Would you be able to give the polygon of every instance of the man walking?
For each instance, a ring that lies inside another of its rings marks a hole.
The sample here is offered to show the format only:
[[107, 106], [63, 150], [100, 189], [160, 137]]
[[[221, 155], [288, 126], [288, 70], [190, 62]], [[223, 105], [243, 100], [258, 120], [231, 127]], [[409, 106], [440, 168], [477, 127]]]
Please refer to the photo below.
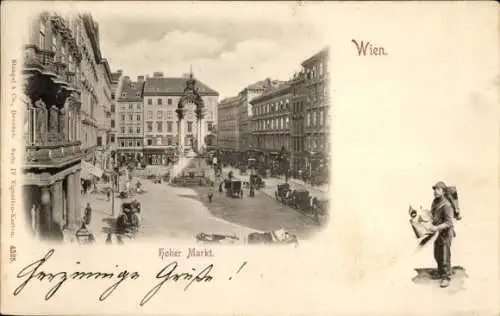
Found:
[[440, 286], [444, 288], [449, 286], [452, 272], [451, 269], [451, 243], [455, 233], [453, 226], [453, 217], [454, 215], [452, 205], [445, 196], [445, 193], [447, 188], [444, 182], [440, 181], [433, 186], [434, 201], [433, 199], [431, 210], [432, 218], [432, 223], [431, 232], [437, 232], [438, 235], [434, 244], [434, 256], [438, 266], [436, 278], [441, 279]]

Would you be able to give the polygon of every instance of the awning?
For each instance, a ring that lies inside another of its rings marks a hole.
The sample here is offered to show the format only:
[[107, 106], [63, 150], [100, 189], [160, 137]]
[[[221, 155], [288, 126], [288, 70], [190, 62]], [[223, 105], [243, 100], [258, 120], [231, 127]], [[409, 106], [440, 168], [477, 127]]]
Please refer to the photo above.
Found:
[[95, 177], [101, 178], [103, 173], [102, 169], [100, 167], [96, 166], [84, 161], [82, 161], [82, 168], [81, 177], [87, 179], [92, 178], [92, 176], [97, 176]]

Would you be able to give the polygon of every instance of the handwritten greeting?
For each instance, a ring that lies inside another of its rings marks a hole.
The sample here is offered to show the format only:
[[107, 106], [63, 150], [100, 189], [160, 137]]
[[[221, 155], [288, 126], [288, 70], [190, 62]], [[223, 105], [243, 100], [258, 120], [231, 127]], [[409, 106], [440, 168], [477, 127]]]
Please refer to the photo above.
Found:
[[[43, 257], [23, 267], [16, 276], [21, 282], [16, 288], [13, 293], [14, 297], [20, 295], [24, 289], [28, 287], [34, 282], [47, 282], [50, 287], [45, 294], [45, 300], [49, 300], [59, 291], [63, 288], [63, 285], [71, 281], [96, 280], [108, 280], [112, 283], [100, 293], [98, 300], [102, 301], [106, 300], [118, 287], [137, 280], [141, 278], [141, 274], [137, 271], [131, 271], [125, 270], [114, 272], [88, 271], [76, 271], [72, 272], [62, 271], [48, 271], [44, 270], [44, 266], [47, 262], [55, 253], [55, 249], [50, 249]], [[183, 271], [177, 261], [172, 261], [165, 265], [155, 276], [156, 283], [140, 300], [139, 305], [143, 306], [151, 300], [165, 286], [170, 283], [184, 283], [183, 291], [187, 291], [194, 283], [210, 283], [215, 281], [214, 264], [208, 264], [200, 269], [194, 268]], [[236, 273], [238, 274], [248, 262], [245, 261], [239, 268]], [[75, 264], [81, 264], [78, 260]], [[114, 266], [118, 269], [118, 264]], [[231, 276], [228, 280], [232, 280]]]

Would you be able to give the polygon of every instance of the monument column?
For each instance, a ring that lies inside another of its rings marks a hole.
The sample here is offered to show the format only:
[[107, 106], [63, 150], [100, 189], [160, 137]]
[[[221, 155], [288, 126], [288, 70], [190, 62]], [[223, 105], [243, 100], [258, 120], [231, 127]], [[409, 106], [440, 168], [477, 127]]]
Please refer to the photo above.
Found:
[[180, 151], [179, 155], [182, 156], [184, 156], [184, 148], [185, 142], [184, 144], [185, 132], [184, 120], [181, 118], [179, 118], [179, 147]]

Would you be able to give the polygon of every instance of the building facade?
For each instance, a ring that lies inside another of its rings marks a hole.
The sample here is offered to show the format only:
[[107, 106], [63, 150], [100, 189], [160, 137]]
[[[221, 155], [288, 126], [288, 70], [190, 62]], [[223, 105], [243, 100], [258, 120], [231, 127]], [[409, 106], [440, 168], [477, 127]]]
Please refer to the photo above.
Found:
[[[62, 16], [54, 13], [45, 12], [35, 17], [32, 21], [28, 42], [25, 46], [23, 70], [24, 88], [22, 99], [25, 105], [24, 126], [23, 132], [25, 149], [23, 164], [23, 204], [28, 226], [36, 237], [62, 241], [64, 232], [75, 230], [81, 221], [80, 191], [81, 177], [81, 160], [87, 156], [97, 142], [97, 122], [95, 116], [99, 101], [98, 91], [103, 91], [97, 74], [99, 65], [102, 61], [98, 43], [98, 28], [89, 15]], [[100, 104], [106, 104], [104, 99]]]
[[123, 78], [123, 71], [120, 69], [115, 72], [111, 72], [111, 97], [112, 101], [110, 109], [111, 114], [110, 127], [110, 137], [109, 142], [111, 150], [113, 154], [113, 156], [116, 151], [118, 146], [117, 144], [118, 128], [118, 118], [117, 102], [118, 98], [121, 94], [121, 82]]
[[[290, 156], [291, 169], [296, 172], [300, 170], [306, 170], [306, 159], [307, 155], [305, 149], [304, 131], [305, 113], [305, 89], [304, 84], [305, 76], [303, 71], [302, 71], [295, 74], [293, 79], [290, 81], [291, 91], [290, 122], [290, 135], [291, 141], [290, 152]], [[293, 174], [293, 176], [298, 176], [298, 172], [297, 174]]]
[[229, 163], [232, 159], [233, 155], [239, 151], [239, 130], [238, 121], [239, 106], [241, 102], [239, 95], [235, 97], [231, 97], [221, 100], [218, 105], [217, 142], [217, 148], [221, 152], [223, 163]]
[[[267, 79], [249, 85], [239, 92], [237, 96], [224, 99], [219, 105], [219, 111], [223, 113], [224, 117], [219, 123], [218, 146], [222, 152], [223, 159], [235, 164], [239, 161], [246, 162], [250, 152], [256, 149], [252, 136], [252, 125], [251, 123], [253, 114], [252, 109], [251, 100], [259, 96], [271, 87], [281, 85], [282, 81]], [[222, 123], [225, 127], [220, 127]]]
[[278, 158], [283, 147], [286, 151], [290, 151], [290, 120], [291, 90], [291, 85], [287, 83], [279, 86], [270, 88], [262, 94], [251, 101], [253, 115], [252, 118], [252, 136], [257, 156], [263, 157], [259, 160], [267, 165]]
[[306, 162], [306, 169], [309, 169], [309, 173], [316, 172], [322, 173], [321, 169], [326, 169], [328, 164], [330, 148], [329, 142], [330, 122], [329, 109], [328, 70], [329, 52], [327, 47], [313, 56], [302, 62], [303, 71], [305, 76], [303, 83], [303, 91], [305, 95], [304, 118], [304, 148], [307, 153]]
[[112, 102], [111, 89], [111, 71], [108, 63], [106, 59], [102, 59], [98, 69], [98, 77], [101, 84], [99, 87], [98, 96], [98, 105], [96, 118], [98, 127], [96, 143], [97, 147], [95, 155], [96, 157], [96, 162], [102, 170], [111, 169], [111, 150], [110, 145], [111, 123], [112, 116], [111, 109]]
[[117, 144], [116, 152], [119, 160], [123, 162], [127, 160], [133, 159], [137, 161], [141, 161], [143, 156], [143, 148], [144, 132], [143, 127], [144, 123], [143, 108], [143, 100], [144, 76], [138, 76], [136, 81], [132, 81], [129, 76], [124, 76], [120, 84], [119, 95], [116, 102], [117, 132], [116, 140]]
[[[185, 135], [179, 147], [178, 130], [179, 130], [177, 113], [176, 112], [179, 101], [184, 94], [189, 77], [186, 75], [183, 77], [164, 77], [163, 72], [155, 72], [152, 77], [147, 77], [145, 81], [143, 98], [144, 110], [144, 122], [143, 126], [144, 134], [144, 155], [146, 164], [167, 164], [169, 158], [173, 158], [177, 149], [181, 148], [185, 151], [191, 150], [192, 139], [196, 139], [197, 123], [194, 105], [188, 105], [186, 110], [186, 116], [183, 120]], [[196, 84], [197, 90], [203, 101], [205, 106], [204, 111], [204, 117], [201, 121], [201, 140], [204, 141], [205, 137], [211, 132], [217, 122], [218, 112], [217, 104], [218, 100], [218, 92], [198, 81]]]

